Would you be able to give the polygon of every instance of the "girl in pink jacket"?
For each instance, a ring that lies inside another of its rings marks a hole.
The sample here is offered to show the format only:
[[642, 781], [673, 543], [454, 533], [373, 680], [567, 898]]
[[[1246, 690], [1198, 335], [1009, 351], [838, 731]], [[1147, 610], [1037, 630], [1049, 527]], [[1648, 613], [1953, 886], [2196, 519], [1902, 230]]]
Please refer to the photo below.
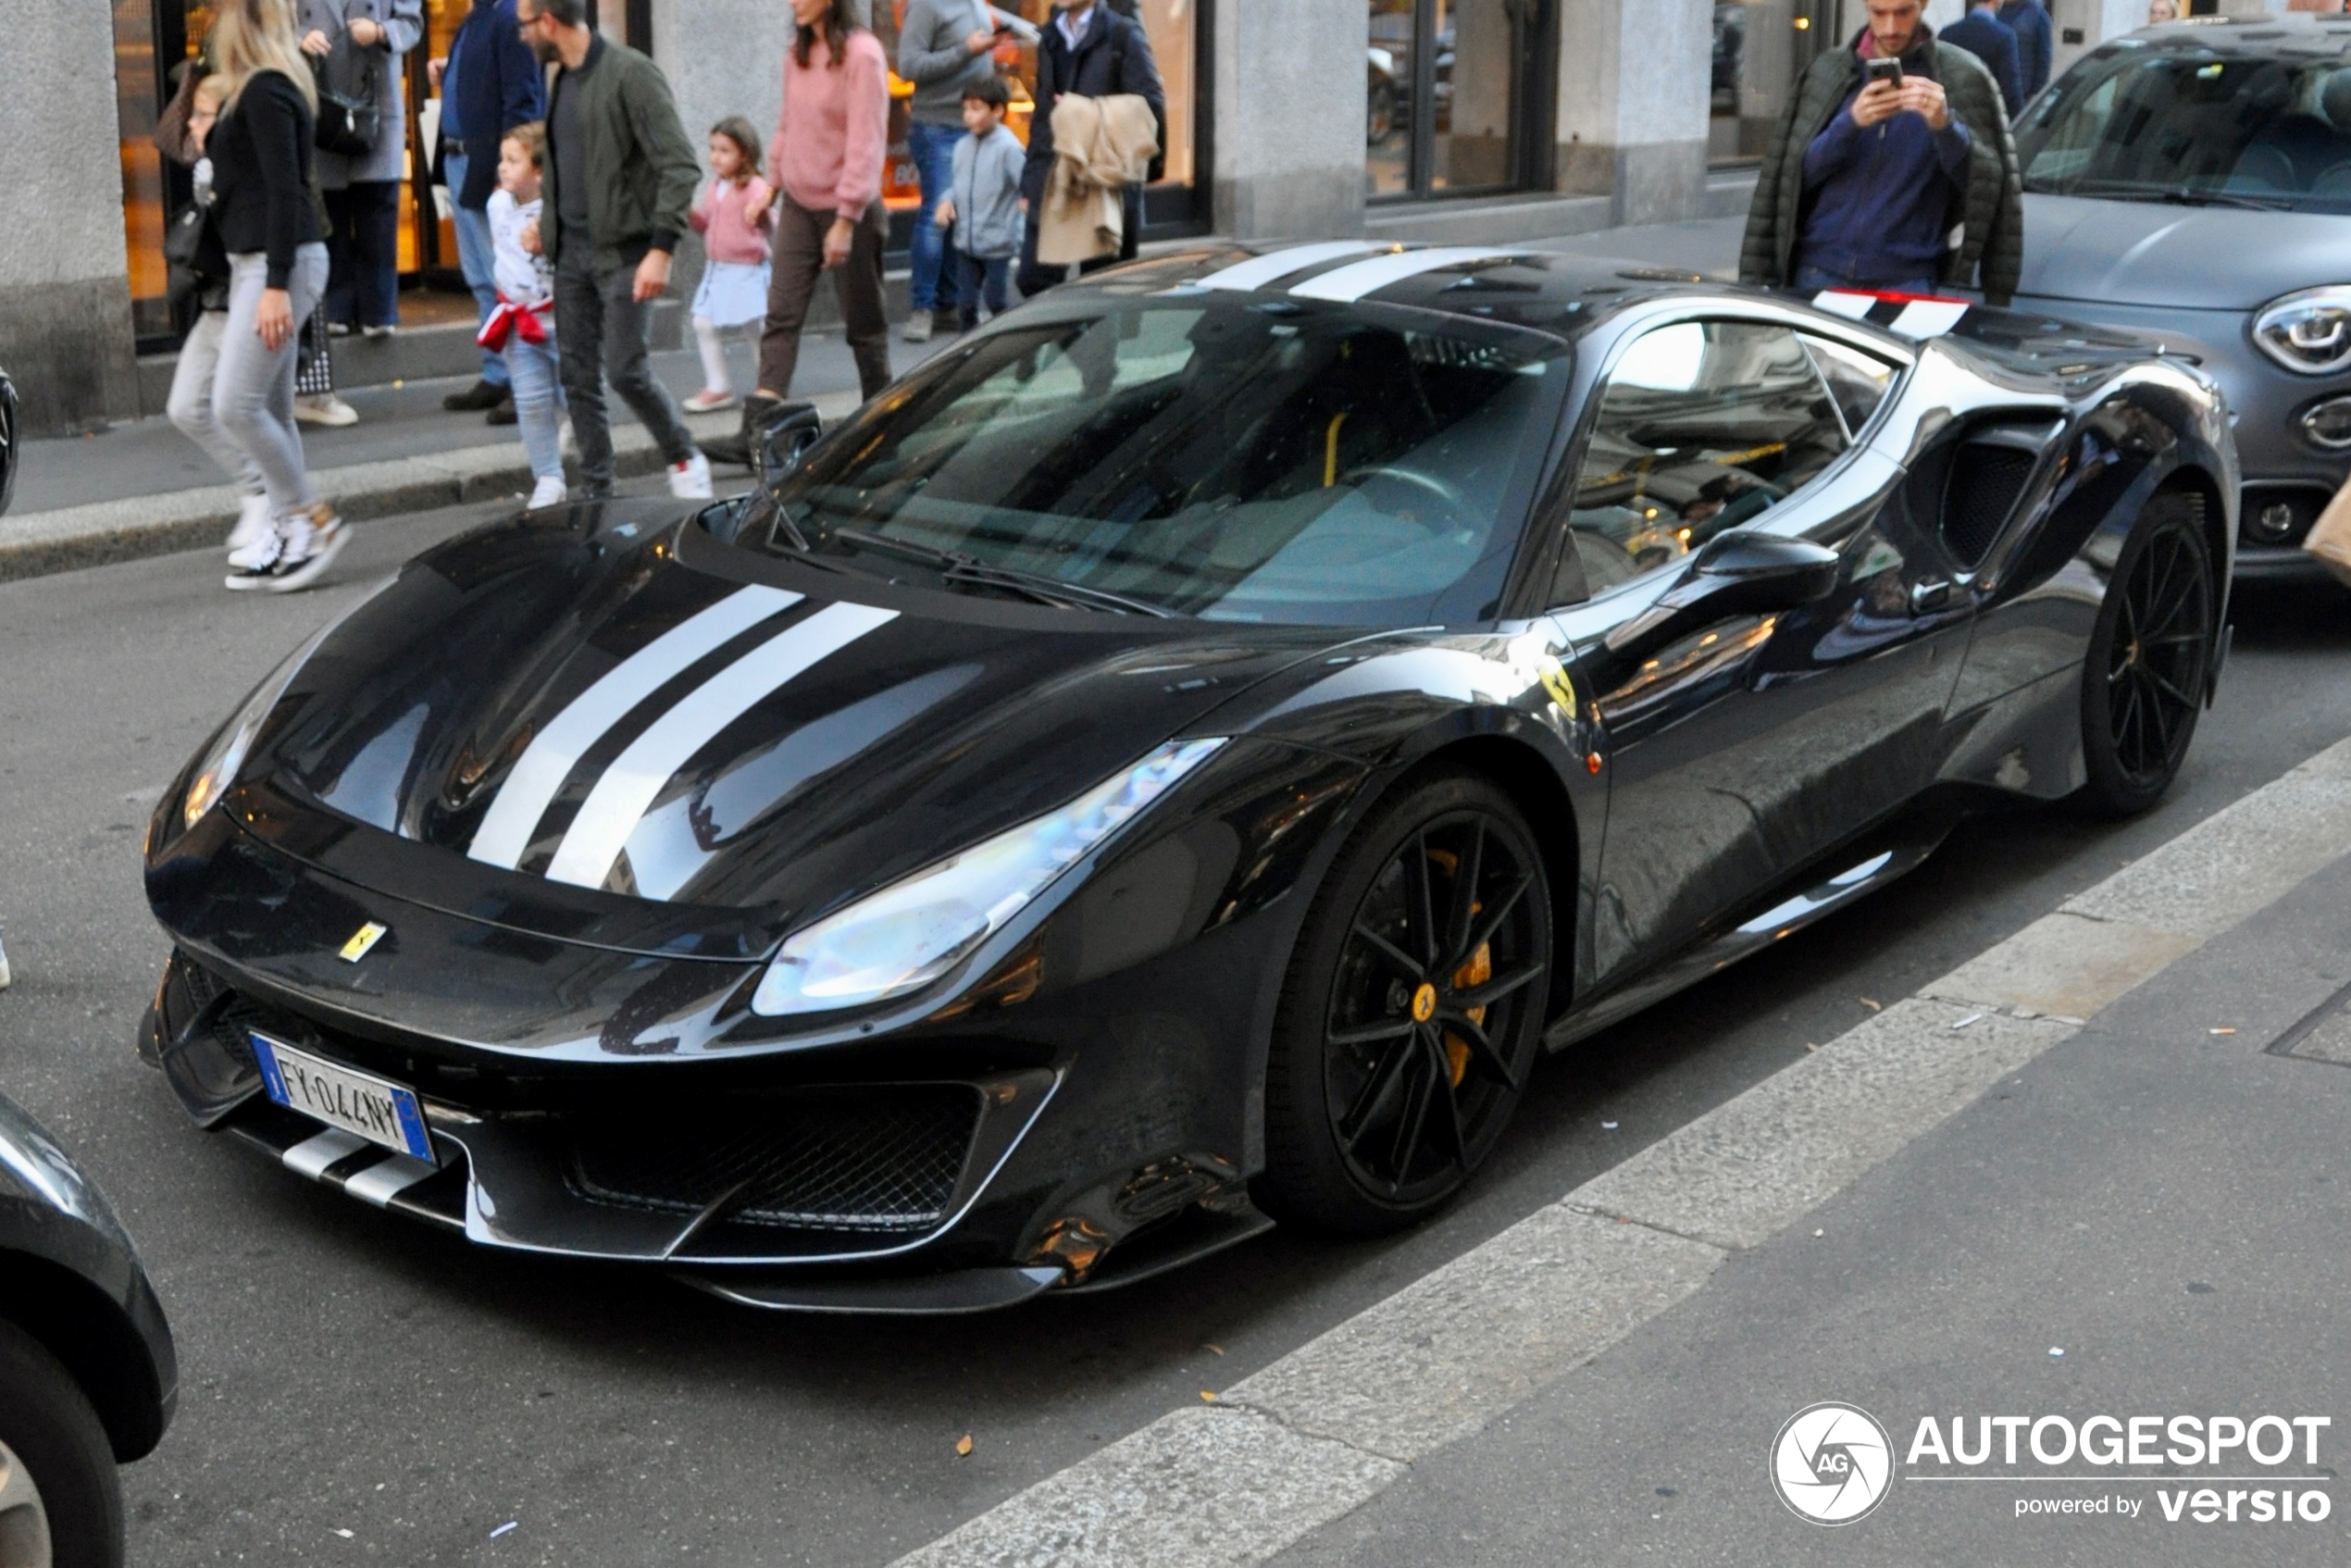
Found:
[[707, 263], [690, 311], [704, 371], [704, 389], [683, 400], [686, 409], [702, 414], [728, 406], [737, 401], [721, 332], [764, 318], [770, 282], [769, 228], [773, 221], [773, 190], [762, 177], [756, 131], [740, 117], [730, 117], [711, 129], [708, 154], [715, 178], [697, 199], [690, 215], [693, 229], [703, 235]]

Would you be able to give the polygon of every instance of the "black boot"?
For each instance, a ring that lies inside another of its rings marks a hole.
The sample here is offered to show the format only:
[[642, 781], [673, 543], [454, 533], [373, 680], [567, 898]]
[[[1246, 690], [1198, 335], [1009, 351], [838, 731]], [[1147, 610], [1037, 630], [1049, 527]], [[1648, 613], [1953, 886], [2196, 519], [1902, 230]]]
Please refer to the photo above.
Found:
[[735, 434], [714, 437], [701, 443], [702, 450], [710, 460], [729, 463], [757, 471], [759, 455], [772, 431], [797, 416], [814, 419], [814, 405], [802, 400], [782, 399], [755, 392], [744, 397], [740, 425]]
[[703, 440], [700, 444], [704, 454], [712, 461], [730, 464], [747, 468], [753, 467], [757, 442], [778, 408], [785, 406], [783, 400], [754, 392], [743, 397], [740, 425], [737, 431]]

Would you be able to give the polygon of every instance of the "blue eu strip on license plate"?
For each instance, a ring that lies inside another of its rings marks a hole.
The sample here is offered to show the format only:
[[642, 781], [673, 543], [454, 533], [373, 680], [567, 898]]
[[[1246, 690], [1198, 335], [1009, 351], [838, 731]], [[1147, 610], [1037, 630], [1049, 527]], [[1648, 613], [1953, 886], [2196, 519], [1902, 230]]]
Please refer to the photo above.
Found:
[[429, 1163], [436, 1161], [431, 1141], [416, 1092], [404, 1087], [332, 1062], [256, 1031], [248, 1032], [267, 1097], [275, 1102], [381, 1146]]

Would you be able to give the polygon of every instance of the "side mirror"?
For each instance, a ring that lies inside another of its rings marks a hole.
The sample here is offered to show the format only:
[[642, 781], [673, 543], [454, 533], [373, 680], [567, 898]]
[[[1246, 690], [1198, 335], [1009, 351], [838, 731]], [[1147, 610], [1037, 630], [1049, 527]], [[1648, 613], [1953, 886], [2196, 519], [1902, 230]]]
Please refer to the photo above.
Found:
[[1835, 591], [1842, 576], [1839, 553], [1807, 541], [1735, 530], [1716, 536], [1693, 555], [1681, 579], [1641, 615], [1619, 626], [1604, 639], [1610, 653], [1638, 657], [1704, 625], [1732, 616], [1790, 610], [1826, 597]]
[[763, 426], [756, 438], [755, 454], [762, 487], [770, 490], [796, 468], [806, 450], [822, 433], [822, 419], [813, 404], [798, 401], [782, 404]]

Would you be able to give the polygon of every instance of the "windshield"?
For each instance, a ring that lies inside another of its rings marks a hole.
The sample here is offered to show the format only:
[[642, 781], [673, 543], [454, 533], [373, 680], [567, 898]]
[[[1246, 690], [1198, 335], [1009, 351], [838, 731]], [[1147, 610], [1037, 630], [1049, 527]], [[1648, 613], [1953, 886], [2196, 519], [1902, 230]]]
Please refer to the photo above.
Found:
[[2263, 59], [2220, 58], [2199, 44], [2185, 41], [2159, 45], [2111, 46], [2093, 54], [2066, 74], [2025, 116], [2017, 138], [2028, 192], [2233, 205], [2307, 211], [2351, 211], [2351, 69], [2338, 54]]
[[[971, 592], [1008, 593], [1080, 607], [1245, 621], [1383, 626], [1459, 623], [1492, 618], [1564, 384], [1567, 346], [1549, 337], [1419, 312], [1183, 292], [1034, 307], [934, 359], [822, 442], [777, 489], [779, 547], [796, 531], [816, 557]], [[769, 523], [753, 516], [741, 537], [766, 541]]]

